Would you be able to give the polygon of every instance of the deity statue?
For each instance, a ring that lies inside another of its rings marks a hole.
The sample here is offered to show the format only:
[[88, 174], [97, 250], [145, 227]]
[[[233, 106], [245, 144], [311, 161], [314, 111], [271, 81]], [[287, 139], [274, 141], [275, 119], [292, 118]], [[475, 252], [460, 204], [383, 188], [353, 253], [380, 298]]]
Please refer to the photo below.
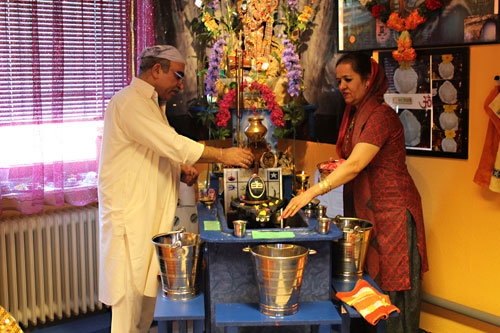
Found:
[[248, 0], [245, 4], [242, 0], [238, 0], [238, 11], [243, 23], [244, 41], [246, 56], [254, 61], [254, 63], [269, 63], [273, 33], [274, 15], [279, 3], [279, 0]]

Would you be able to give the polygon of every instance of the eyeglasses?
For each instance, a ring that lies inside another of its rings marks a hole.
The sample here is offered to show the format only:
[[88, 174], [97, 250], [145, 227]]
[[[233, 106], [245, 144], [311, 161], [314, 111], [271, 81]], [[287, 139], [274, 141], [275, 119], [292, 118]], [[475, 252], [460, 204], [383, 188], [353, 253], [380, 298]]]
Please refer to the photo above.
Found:
[[177, 77], [177, 79], [178, 81], [182, 81], [184, 78], [184, 73], [179, 71], [174, 71], [174, 73]]

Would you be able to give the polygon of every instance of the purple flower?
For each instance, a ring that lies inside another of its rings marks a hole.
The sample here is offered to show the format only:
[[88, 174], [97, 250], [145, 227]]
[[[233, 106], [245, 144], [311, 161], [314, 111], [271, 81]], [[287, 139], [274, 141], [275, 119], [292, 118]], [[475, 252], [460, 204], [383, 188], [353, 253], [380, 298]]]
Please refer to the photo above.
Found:
[[287, 38], [283, 42], [284, 47], [282, 54], [282, 59], [284, 63], [287, 70], [288, 88], [288, 93], [292, 96], [298, 96], [300, 92], [301, 79], [302, 75], [302, 71], [299, 62], [299, 57], [296, 53], [294, 47]]
[[209, 1], [207, 5], [207, 7], [213, 9], [213, 11], [216, 11], [218, 7], [218, 0], [212, 0], [214, 1]]
[[298, 11], [299, 8], [298, 7], [299, 3], [298, 5], [298, 0], [287, 0], [287, 4], [290, 9], [293, 10]]
[[223, 46], [227, 44], [223, 36], [214, 44], [209, 57], [209, 67], [207, 72], [207, 76], [205, 82], [206, 85], [205, 90], [205, 94], [214, 97], [216, 97], [218, 93], [216, 87], [216, 83], [220, 77], [220, 69], [221, 71], [220, 64], [222, 59], [224, 55]]

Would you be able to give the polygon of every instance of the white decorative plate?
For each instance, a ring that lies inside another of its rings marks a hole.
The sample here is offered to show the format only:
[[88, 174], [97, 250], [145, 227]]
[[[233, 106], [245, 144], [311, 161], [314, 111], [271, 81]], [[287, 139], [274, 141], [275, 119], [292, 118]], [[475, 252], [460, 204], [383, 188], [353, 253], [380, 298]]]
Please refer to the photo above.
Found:
[[411, 93], [416, 93], [417, 89], [418, 79], [418, 75], [413, 68], [410, 67], [409, 69], [403, 69], [399, 68], [395, 70], [394, 75], [394, 84], [397, 90], [400, 94]]
[[457, 91], [456, 89], [450, 81], [445, 81], [440, 87], [438, 91], [439, 96], [442, 102], [446, 104], [456, 104], [457, 102]]
[[421, 125], [420, 123], [413, 113], [408, 110], [403, 110], [399, 116], [404, 128], [405, 145], [411, 147], [417, 146], [420, 142], [421, 132]]
[[452, 79], [454, 75], [454, 65], [451, 63], [440, 63], [438, 67], [439, 75], [440, 73], [441, 78], [446, 79], [444, 80]]

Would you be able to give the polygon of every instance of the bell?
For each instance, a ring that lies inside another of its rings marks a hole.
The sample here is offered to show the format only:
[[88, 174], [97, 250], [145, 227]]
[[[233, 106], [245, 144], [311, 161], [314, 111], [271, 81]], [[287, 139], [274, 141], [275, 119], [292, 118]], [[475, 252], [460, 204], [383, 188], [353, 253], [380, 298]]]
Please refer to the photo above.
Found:
[[267, 129], [262, 123], [263, 118], [259, 116], [250, 116], [252, 117], [248, 117], [248, 119], [249, 123], [245, 129], [245, 134], [250, 142], [252, 143], [256, 143], [262, 141], [267, 133]]

